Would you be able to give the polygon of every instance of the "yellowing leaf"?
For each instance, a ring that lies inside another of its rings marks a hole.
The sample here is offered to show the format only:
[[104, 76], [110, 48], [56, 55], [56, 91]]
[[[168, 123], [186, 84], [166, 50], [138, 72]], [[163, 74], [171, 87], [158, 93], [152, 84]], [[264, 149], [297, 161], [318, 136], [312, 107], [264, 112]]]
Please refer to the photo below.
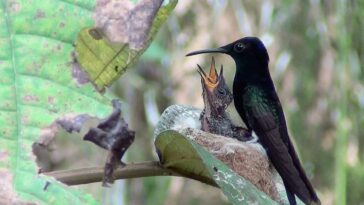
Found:
[[[76, 57], [83, 70], [87, 73], [91, 82], [100, 90], [102, 90], [123, 74], [126, 70], [145, 50], [149, 45], [161, 25], [166, 19], [177, 3], [177, 0], [171, 0], [168, 4], [161, 6], [161, 1], [155, 0], [142, 0], [134, 7], [127, 4], [127, 0], [120, 1], [122, 2], [112, 1], [105, 5], [100, 3], [99, 8], [95, 10], [94, 16], [96, 20], [96, 27], [86, 28], [80, 32], [75, 43], [76, 47]], [[108, 14], [108, 7], [112, 8], [115, 6], [121, 6], [120, 13], [114, 13]]]

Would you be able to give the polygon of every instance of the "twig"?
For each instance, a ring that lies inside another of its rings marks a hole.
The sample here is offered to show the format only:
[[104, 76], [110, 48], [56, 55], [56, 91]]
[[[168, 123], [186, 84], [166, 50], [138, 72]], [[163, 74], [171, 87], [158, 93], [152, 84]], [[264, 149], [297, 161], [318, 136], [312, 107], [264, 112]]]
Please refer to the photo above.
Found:
[[[127, 164], [126, 166], [117, 168], [114, 173], [115, 179], [124, 179], [145, 177], [158, 176], [171, 176], [184, 177], [196, 180], [209, 185], [217, 187], [216, 183], [212, 179], [198, 175], [189, 173], [181, 173], [177, 171], [170, 169], [162, 167], [159, 162], [155, 161], [150, 161], [146, 162]], [[48, 172], [42, 173], [53, 177], [59, 181], [68, 185], [75, 185], [92, 183], [97, 182], [101, 182], [103, 178], [104, 171], [104, 167], [93, 167], [76, 169], [68, 170], [64, 170]]]

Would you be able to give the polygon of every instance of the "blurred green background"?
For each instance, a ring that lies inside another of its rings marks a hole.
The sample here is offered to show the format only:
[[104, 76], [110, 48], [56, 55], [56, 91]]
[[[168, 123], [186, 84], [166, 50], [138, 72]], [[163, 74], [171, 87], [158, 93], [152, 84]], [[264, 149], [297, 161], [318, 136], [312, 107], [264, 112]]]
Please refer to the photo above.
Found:
[[[280, 0], [250, 0], [246, 1], [208, 0], [204, 1], [180, 0], [174, 11], [160, 31], [151, 46], [134, 67], [112, 85], [109, 91], [113, 92], [123, 100], [123, 110], [132, 129], [136, 130], [136, 140], [127, 154], [125, 161], [131, 162], [157, 160], [154, 150], [152, 134], [159, 117], [165, 108], [172, 104], [187, 104], [202, 108], [200, 80], [196, 70], [197, 63], [207, 69], [212, 55], [201, 55], [187, 58], [184, 54], [194, 50], [221, 46], [245, 36], [257, 36], [265, 43], [270, 56], [270, 71], [274, 81], [286, 115], [291, 136], [294, 140], [305, 169], [318, 192], [323, 204], [364, 204], [364, 133], [361, 129], [364, 122], [364, 0], [312, 0], [308, 1]], [[103, 204], [158, 205], [169, 205], [228, 204], [227, 200], [219, 190], [197, 182], [180, 178], [157, 177], [119, 181], [112, 187], [108, 189], [101, 188], [99, 183], [78, 186], [92, 192]], [[49, 161], [51, 169], [66, 168], [77, 163], [78, 167], [104, 164], [105, 157], [99, 154], [100, 150], [82, 142], [83, 148], [77, 143], [58, 142], [68, 149], [66, 153], [56, 155]], [[231, 84], [236, 66], [230, 57], [223, 55], [214, 55], [217, 64], [224, 64], [226, 80]], [[89, 156], [86, 162], [85, 156]]]

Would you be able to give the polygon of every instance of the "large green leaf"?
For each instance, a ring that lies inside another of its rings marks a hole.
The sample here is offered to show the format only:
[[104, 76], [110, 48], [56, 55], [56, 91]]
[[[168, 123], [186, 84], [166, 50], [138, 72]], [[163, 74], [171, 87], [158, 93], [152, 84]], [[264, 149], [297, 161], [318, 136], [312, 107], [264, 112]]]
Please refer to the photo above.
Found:
[[2, 0], [0, 10], [0, 68], [1, 72], [0, 79], [0, 91], [1, 95], [0, 108], [0, 156], [0, 176], [9, 176], [5, 182], [13, 185], [2, 194], [9, 197], [0, 199], [1, 204], [9, 204], [11, 200], [28, 201], [43, 204], [96, 204], [92, 197], [70, 188], [48, 177], [37, 174], [38, 170], [32, 152], [32, 144], [54, 120], [68, 113], [78, 114], [85, 113], [100, 117], [106, 115], [110, 110], [107, 99], [99, 95], [90, 85], [78, 87], [72, 77], [71, 60], [72, 44], [80, 28], [92, 25], [90, 9], [93, 7], [94, 1], [54, 1], [49, 0], [28, 2], [24, 0], [14, 1], [8, 1]]
[[[73, 77], [75, 73], [72, 54], [74, 50], [73, 44], [80, 30], [94, 25], [92, 11], [95, 6], [95, 0], [44, 0], [40, 1], [18, 0], [1, 0], [0, 11], [0, 113], [0, 181], [0, 204], [33, 202], [37, 204], [96, 204], [97, 202], [90, 196], [68, 187], [50, 178], [38, 173], [38, 169], [35, 163], [35, 158], [32, 152], [32, 144], [42, 135], [46, 134], [48, 126], [57, 119], [67, 114], [77, 115], [84, 113], [101, 118], [106, 116], [111, 110], [110, 102], [107, 98], [100, 95], [91, 84], [80, 86]], [[149, 32], [155, 32], [157, 26]]]
[[173, 130], [167, 130], [159, 134], [156, 139], [155, 144], [162, 162], [165, 167], [171, 168], [188, 175], [190, 173], [197, 174], [203, 177], [206, 177], [214, 180], [228, 198], [231, 203], [235, 205], [248, 204], [246, 205], [255, 204], [277, 204], [275, 201], [271, 200], [269, 196], [259, 190], [247, 180], [237, 174], [224, 164], [224, 163], [217, 159], [202, 147], [178, 132]]

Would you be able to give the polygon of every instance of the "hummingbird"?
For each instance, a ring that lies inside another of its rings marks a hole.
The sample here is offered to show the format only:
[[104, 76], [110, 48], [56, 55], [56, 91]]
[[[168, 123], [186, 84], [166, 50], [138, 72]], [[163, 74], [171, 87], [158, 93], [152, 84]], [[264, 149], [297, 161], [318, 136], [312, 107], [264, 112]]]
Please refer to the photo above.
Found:
[[307, 205], [316, 205], [321, 203], [302, 166], [288, 133], [286, 122], [283, 110], [274, 85], [269, 72], [269, 56], [266, 48], [260, 39], [256, 37], [244, 37], [234, 42], [218, 48], [195, 51], [187, 54], [189, 56], [205, 53], [222, 53], [231, 56], [235, 62], [236, 66], [236, 70], [233, 83], [233, 96], [236, 109], [246, 125], [249, 131], [253, 131], [257, 134], [259, 141], [265, 149], [271, 162], [281, 177], [285, 186], [287, 195], [290, 205], [296, 205], [295, 195]]
[[201, 75], [202, 93], [204, 104], [204, 108], [200, 115], [201, 127], [203, 131], [224, 136], [231, 137], [243, 142], [252, 139], [251, 133], [245, 129], [241, 127], [235, 126], [229, 118], [226, 112], [226, 108], [232, 103], [233, 99], [233, 95], [225, 81], [223, 74], [223, 67], [221, 64], [220, 74], [218, 74], [215, 65], [215, 61], [213, 57], [212, 58], [209, 74], [207, 75], [201, 67], [202, 66], [198, 65], [198, 73]]

